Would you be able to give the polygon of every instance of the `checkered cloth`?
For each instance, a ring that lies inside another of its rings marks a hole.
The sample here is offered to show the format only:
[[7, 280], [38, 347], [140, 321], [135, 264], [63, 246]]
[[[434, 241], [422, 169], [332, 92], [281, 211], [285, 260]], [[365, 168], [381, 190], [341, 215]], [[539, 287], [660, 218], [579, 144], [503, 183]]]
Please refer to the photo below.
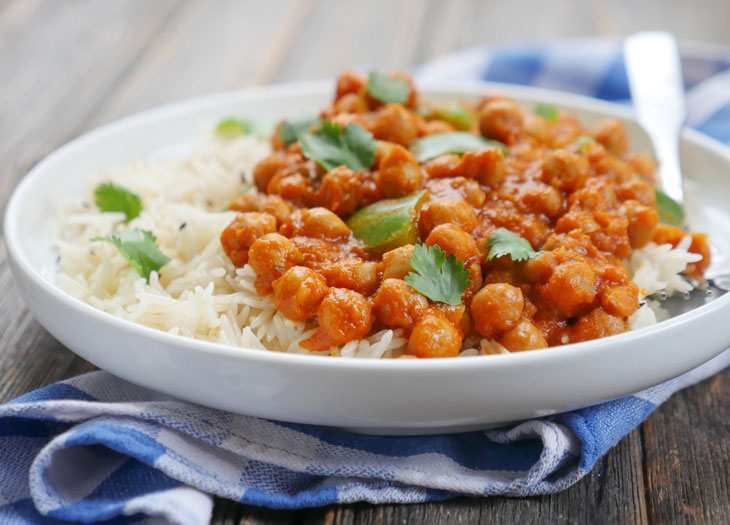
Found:
[[[210, 519], [213, 494], [250, 504], [278, 508], [298, 508], [359, 501], [378, 503], [436, 501], [461, 494], [526, 496], [554, 492], [570, 486], [590, 471], [597, 460], [674, 392], [702, 380], [730, 365], [730, 350], [679, 378], [642, 392], [585, 409], [517, 424], [507, 429], [449, 435], [413, 437], [359, 436], [328, 428], [275, 422], [198, 407], [133, 385], [104, 372], [95, 372], [32, 392], [0, 407], [0, 523], [56, 523], [60, 520], [89, 522], [202, 524]], [[419, 69], [421, 77], [493, 80], [545, 86], [618, 100], [629, 97], [618, 43], [593, 41], [550, 45], [474, 49], [443, 59]], [[685, 58], [692, 125], [724, 141], [730, 140], [730, 126], [723, 125], [730, 117], [730, 65], [726, 56]]]

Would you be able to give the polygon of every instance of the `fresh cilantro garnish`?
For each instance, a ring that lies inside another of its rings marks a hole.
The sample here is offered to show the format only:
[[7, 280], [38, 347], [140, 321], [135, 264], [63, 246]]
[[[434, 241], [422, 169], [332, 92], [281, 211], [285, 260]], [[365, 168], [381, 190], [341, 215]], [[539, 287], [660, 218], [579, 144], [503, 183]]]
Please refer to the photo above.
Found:
[[502, 150], [503, 154], [507, 155], [507, 149], [505, 145], [497, 141], [486, 139], [478, 135], [465, 131], [452, 132], [433, 134], [413, 141], [410, 145], [411, 150], [418, 161], [422, 163], [442, 155], [451, 153], [456, 154], [462, 154], [470, 151], [493, 146], [498, 147]]
[[103, 183], [96, 188], [95, 193], [95, 203], [101, 212], [121, 212], [125, 214], [125, 222], [128, 222], [138, 216], [142, 210], [142, 203], [140, 197], [126, 189], [111, 183]]
[[462, 295], [471, 283], [470, 277], [471, 273], [469, 269], [464, 269], [464, 262], [457, 259], [453, 254], [446, 258], [446, 254], [437, 244], [430, 247], [423, 244], [415, 245], [410, 261], [411, 266], [417, 273], [411, 272], [403, 279], [413, 288], [433, 301], [442, 302], [451, 305], [460, 305]]
[[555, 124], [558, 120], [558, 111], [556, 107], [552, 105], [548, 104], [538, 103], [535, 107], [533, 111], [536, 114], [543, 117], [549, 122]]
[[355, 171], [369, 169], [375, 160], [376, 150], [376, 142], [372, 134], [356, 123], [350, 123], [343, 129], [338, 124], [325, 120], [320, 128], [311, 133], [300, 136], [301, 148], [304, 156], [315, 161], [328, 171], [343, 165]]
[[535, 251], [527, 240], [519, 236], [504, 228], [498, 228], [489, 238], [485, 246], [488, 250], [487, 260], [508, 255], [510, 256], [513, 261], [524, 261], [535, 257], [540, 253]]
[[104, 237], [96, 237], [90, 240], [108, 242], [114, 245], [141, 277], [145, 278], [148, 283], [151, 271], [159, 271], [161, 267], [170, 262], [170, 258], [160, 251], [155, 243], [156, 237], [149, 231], [136, 228], [132, 229], [122, 229], [111, 233]]
[[411, 89], [409, 83], [400, 78], [392, 78], [387, 75], [377, 72], [371, 72], [368, 77], [367, 88], [369, 95], [383, 103], [405, 103], [409, 98]]
[[320, 125], [320, 119], [316, 117], [304, 117], [301, 118], [286, 120], [282, 122], [279, 128], [279, 137], [287, 146], [299, 140], [301, 136], [307, 133], [312, 126]]

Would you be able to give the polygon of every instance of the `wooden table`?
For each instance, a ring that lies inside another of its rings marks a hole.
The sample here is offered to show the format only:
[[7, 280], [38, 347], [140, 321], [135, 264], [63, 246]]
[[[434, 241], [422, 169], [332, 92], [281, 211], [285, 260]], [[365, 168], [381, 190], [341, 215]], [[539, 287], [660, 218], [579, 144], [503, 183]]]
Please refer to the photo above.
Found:
[[[16, 182], [39, 160], [66, 141], [106, 122], [145, 108], [206, 93], [257, 84], [332, 76], [345, 67], [389, 69], [407, 67], [459, 48], [485, 42], [622, 34], [650, 27], [672, 30], [681, 38], [730, 44], [730, 4], [725, 0], [703, 2], [654, 0], [609, 2], [597, 0], [566, 1], [405, 1], [271, 0], [258, 2], [149, 0], [116, 1], [0, 0], [0, 201], [3, 206]], [[412, 523], [591, 522], [627, 523], [728, 522], [730, 518], [730, 370], [673, 397], [604, 457], [587, 478], [560, 494], [529, 498], [464, 498], [448, 502], [416, 505], [351, 505], [292, 512], [262, 510], [220, 500], [215, 507], [214, 523]], [[4, 244], [0, 242], [0, 401], [94, 368], [56, 342], [29, 314], [18, 294], [9, 271]]]

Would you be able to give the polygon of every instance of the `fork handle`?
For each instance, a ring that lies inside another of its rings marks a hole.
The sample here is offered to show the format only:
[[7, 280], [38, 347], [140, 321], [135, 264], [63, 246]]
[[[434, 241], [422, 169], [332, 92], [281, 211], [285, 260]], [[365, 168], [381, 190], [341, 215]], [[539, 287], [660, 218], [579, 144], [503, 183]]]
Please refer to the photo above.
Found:
[[659, 165], [659, 180], [661, 188], [667, 195], [682, 205], [684, 201], [684, 195], [679, 154], [679, 139], [681, 129], [686, 119], [686, 109], [679, 54], [675, 38], [670, 33], [655, 31], [637, 33], [628, 37], [624, 43], [624, 55], [631, 94], [638, 121], [651, 140]]

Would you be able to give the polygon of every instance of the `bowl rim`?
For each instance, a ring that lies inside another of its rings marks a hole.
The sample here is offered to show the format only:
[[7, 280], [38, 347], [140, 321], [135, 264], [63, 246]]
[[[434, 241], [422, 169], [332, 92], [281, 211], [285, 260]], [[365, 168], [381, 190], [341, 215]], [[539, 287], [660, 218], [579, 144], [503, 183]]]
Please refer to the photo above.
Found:
[[[325, 94], [331, 91], [331, 79], [269, 85], [211, 94], [153, 108], [116, 120], [80, 135], [57, 149], [37, 163], [17, 184], [7, 204], [4, 216], [4, 237], [9, 260], [24, 277], [49, 294], [64, 307], [72, 309], [82, 317], [90, 317], [101, 324], [115, 327], [132, 335], [161, 344], [179, 347], [227, 359], [279, 366], [315, 367], [320, 368], [374, 370], [396, 373], [484, 367], [506, 369], [538, 366], [548, 360], [551, 364], [576, 358], [590, 359], [594, 354], [610, 351], [610, 347], [622, 344], [647, 343], [658, 332], [690, 324], [697, 318], [730, 306], [730, 293], [690, 311], [651, 326], [595, 340], [530, 351], [486, 356], [472, 356], [410, 360], [398, 359], [331, 358], [327, 356], [288, 353], [241, 347], [185, 337], [135, 323], [98, 309], [69, 294], [43, 276], [33, 264], [23, 256], [16, 237], [23, 202], [27, 200], [34, 181], [39, 178], [60, 159], [84, 149], [89, 143], [131, 127], [143, 126], [152, 121], [163, 120], [180, 112], [205, 110], [229, 103], [274, 98]], [[487, 91], [499, 91], [523, 101], [547, 102], [573, 109], [583, 110], [634, 122], [633, 111], [628, 107], [581, 95], [528, 86], [476, 81], [427, 81], [419, 82], [419, 91], [425, 94], [459, 97], [477, 96]], [[690, 142], [723, 158], [730, 164], [730, 148], [718, 141], [691, 129], [682, 131], [682, 141]]]

